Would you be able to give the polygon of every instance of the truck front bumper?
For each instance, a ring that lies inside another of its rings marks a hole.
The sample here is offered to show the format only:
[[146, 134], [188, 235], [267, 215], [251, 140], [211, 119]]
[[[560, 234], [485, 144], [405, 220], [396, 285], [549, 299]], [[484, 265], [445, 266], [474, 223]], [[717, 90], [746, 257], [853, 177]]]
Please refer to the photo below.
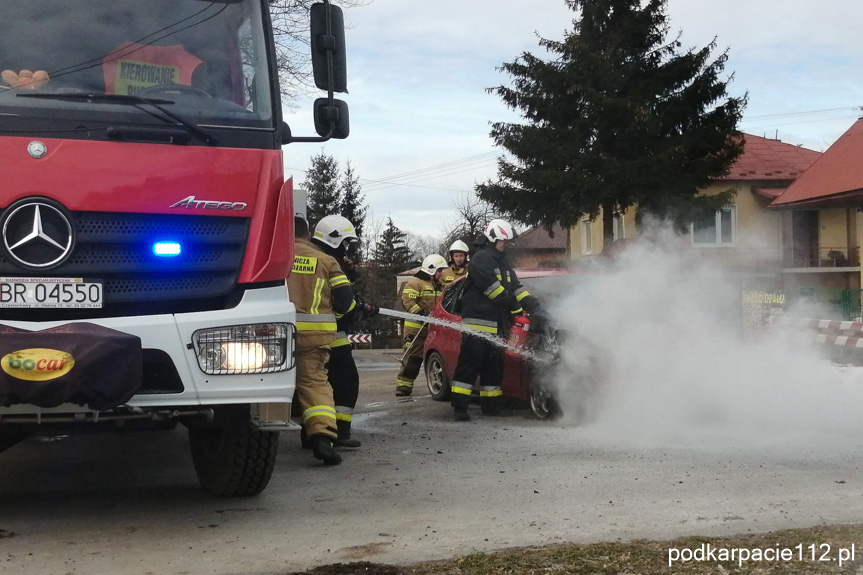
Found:
[[[202, 329], [277, 322], [295, 324], [296, 313], [294, 305], [288, 301], [286, 287], [280, 286], [246, 290], [239, 305], [230, 309], [178, 314], [103, 318], [87, 321], [140, 337], [144, 349], [160, 350], [169, 356], [183, 384], [183, 391], [175, 393], [141, 394], [134, 396], [127, 405], [140, 408], [157, 408], [260, 403], [291, 403], [295, 387], [295, 369], [273, 373], [257, 373], [237, 375], [208, 375], [200, 369], [195, 350], [192, 345], [192, 333]], [[74, 405], [64, 405], [49, 409], [41, 409], [35, 406], [23, 404], [0, 409], [0, 416], [19, 414], [50, 414], [86, 412], [87, 408]], [[70, 323], [69, 321], [49, 322], [17, 322], [1, 322], [17, 328], [35, 331]], [[288, 341], [289, 353], [294, 342]]]

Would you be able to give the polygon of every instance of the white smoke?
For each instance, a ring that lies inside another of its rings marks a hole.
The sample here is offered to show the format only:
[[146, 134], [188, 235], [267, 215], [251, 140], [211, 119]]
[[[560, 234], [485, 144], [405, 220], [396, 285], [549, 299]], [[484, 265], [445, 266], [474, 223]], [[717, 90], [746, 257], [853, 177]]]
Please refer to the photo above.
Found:
[[786, 447], [794, 449], [812, 449], [844, 442], [856, 443], [863, 431], [863, 419], [859, 414], [863, 401], [863, 369], [847, 368], [843, 371], [820, 355], [825, 347], [814, 343], [800, 347], [799, 338], [771, 337], [754, 342], [744, 341], [741, 326], [741, 289], [739, 280], [723, 275], [722, 270], [686, 256], [686, 250], [675, 249], [675, 235], [665, 229], [631, 246], [616, 261], [599, 264], [589, 273], [575, 277], [572, 293], [561, 299], [554, 312], [561, 327], [578, 335], [564, 343], [563, 364], [556, 382], [566, 424], [577, 424], [583, 434], [641, 445], [716, 447]]

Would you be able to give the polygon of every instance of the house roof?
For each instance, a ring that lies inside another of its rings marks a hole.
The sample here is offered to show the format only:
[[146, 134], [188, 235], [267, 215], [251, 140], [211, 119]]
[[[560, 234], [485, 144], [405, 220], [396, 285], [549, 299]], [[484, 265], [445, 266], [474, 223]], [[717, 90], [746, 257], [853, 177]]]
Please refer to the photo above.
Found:
[[771, 207], [784, 207], [821, 202], [827, 199], [835, 201], [845, 201], [863, 196], [863, 163], [860, 159], [863, 155], [863, 119], [859, 119], [798, 179], [780, 196], [772, 202]]
[[783, 187], [770, 188], [758, 187], [753, 187], [752, 192], [762, 197], [772, 200], [780, 196], [787, 188]]
[[559, 250], [566, 251], [568, 242], [568, 235], [566, 230], [557, 223], [552, 228], [555, 237], [552, 237], [544, 227], [535, 227], [519, 235], [517, 246], [518, 250]]
[[398, 273], [397, 276], [401, 276], [408, 277], [412, 276], [419, 272], [421, 268], [421, 266], [417, 266], [411, 269]]
[[744, 134], [745, 145], [743, 153], [733, 165], [728, 175], [720, 179], [725, 181], [770, 180], [793, 180], [797, 178], [813, 164], [822, 154], [818, 152], [776, 140], [772, 140], [749, 134]]

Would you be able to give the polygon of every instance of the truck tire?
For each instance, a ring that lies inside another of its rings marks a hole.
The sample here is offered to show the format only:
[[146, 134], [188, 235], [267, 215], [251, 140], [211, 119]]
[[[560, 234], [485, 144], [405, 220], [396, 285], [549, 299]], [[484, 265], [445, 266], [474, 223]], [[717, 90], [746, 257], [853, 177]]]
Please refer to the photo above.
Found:
[[451, 387], [445, 364], [441, 355], [438, 352], [434, 351], [427, 356], [425, 363], [425, 372], [429, 391], [432, 398], [437, 401], [446, 401], [450, 399]]
[[189, 436], [194, 466], [201, 486], [207, 492], [213, 495], [224, 497], [243, 497], [257, 495], [265, 489], [270, 480], [276, 460], [279, 436], [277, 432], [268, 432], [255, 429], [247, 418], [237, 421], [227, 422], [215, 427], [189, 429]]

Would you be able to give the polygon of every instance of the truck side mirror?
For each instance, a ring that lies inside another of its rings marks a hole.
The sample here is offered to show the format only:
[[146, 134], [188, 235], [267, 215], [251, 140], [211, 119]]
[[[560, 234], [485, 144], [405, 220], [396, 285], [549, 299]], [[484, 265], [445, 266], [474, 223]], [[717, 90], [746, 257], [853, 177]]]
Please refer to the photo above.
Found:
[[[344, 18], [342, 9], [327, 3], [314, 3], [310, 10], [311, 48], [312, 63], [315, 85], [320, 89], [343, 93], [347, 93], [347, 74]], [[332, 84], [330, 84], [330, 74], [332, 79]]]
[[350, 132], [349, 119], [349, 111], [347, 103], [338, 99], [333, 99], [333, 105], [330, 106], [328, 98], [320, 98], [315, 100], [314, 105], [314, 118], [316, 131], [320, 136], [324, 137], [328, 136], [335, 139], [344, 139], [348, 137]]

